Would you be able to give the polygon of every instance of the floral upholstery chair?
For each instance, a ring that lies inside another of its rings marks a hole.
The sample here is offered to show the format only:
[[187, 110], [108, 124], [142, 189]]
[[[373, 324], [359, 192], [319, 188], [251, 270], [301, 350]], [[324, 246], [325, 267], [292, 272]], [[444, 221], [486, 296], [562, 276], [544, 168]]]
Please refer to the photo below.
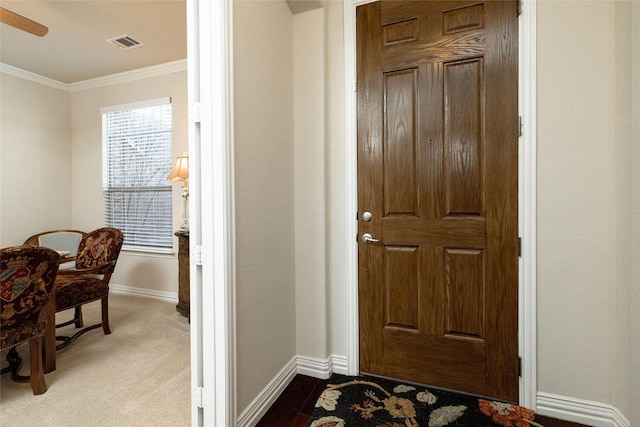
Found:
[[[63, 342], [55, 347], [59, 350], [67, 346], [84, 333], [102, 326], [105, 335], [110, 333], [108, 314], [109, 281], [115, 267], [123, 242], [123, 233], [115, 228], [106, 227], [92, 231], [83, 236], [78, 247], [74, 269], [60, 270], [55, 282], [55, 296], [56, 312], [74, 308], [74, 319], [55, 326], [62, 327], [73, 323], [78, 328], [82, 328], [71, 337], [63, 336], [56, 336], [56, 340]], [[101, 300], [102, 310], [102, 322], [97, 324], [83, 328], [82, 305], [91, 302]]]
[[[45, 332], [45, 305], [50, 299], [58, 269], [59, 255], [56, 251], [44, 247], [19, 246], [0, 249], [0, 351], [9, 350], [7, 357], [9, 364], [1, 373], [11, 372], [12, 380], [20, 382], [30, 382], [34, 395], [46, 393], [47, 387], [45, 382], [42, 356], [42, 345]], [[23, 363], [15, 347], [25, 342], [29, 342], [31, 371], [29, 376], [21, 376], [18, 372]]]

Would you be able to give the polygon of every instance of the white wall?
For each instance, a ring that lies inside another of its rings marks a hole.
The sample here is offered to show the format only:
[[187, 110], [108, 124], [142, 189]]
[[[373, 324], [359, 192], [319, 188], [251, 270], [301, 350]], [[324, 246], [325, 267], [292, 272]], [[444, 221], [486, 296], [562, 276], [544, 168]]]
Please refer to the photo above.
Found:
[[[172, 133], [174, 157], [181, 154], [187, 147], [188, 108], [187, 99], [187, 78], [186, 70], [149, 78], [71, 92], [71, 120], [72, 126], [71, 151], [72, 226], [77, 229], [90, 230], [103, 226], [102, 165], [102, 129], [100, 108], [168, 96], [172, 98], [173, 114], [173, 129]], [[111, 284], [127, 287], [131, 291], [145, 293], [160, 297], [174, 298], [177, 291], [177, 254], [163, 256], [134, 253], [123, 250], [119, 258], [117, 267], [111, 280]], [[182, 221], [182, 203], [180, 186], [176, 184], [173, 189], [174, 209], [174, 228], [178, 229]], [[175, 247], [177, 252], [177, 238], [174, 238]]]
[[630, 368], [630, 359], [631, 307], [630, 303], [631, 287], [631, 197], [632, 193], [631, 180], [631, 119], [632, 115], [631, 92], [632, 85], [631, 28], [631, 2], [618, 0], [615, 4], [615, 114], [615, 219], [616, 232], [615, 237], [616, 242], [615, 313], [614, 338], [614, 388], [612, 401], [621, 412], [630, 414], [631, 407]]
[[297, 354], [303, 358], [325, 360], [333, 355], [337, 356], [333, 363], [344, 361], [347, 353], [346, 316], [347, 308], [346, 263], [346, 230], [344, 148], [344, 92], [343, 7], [341, 2], [329, 1], [321, 8], [294, 15], [294, 81], [295, 181], [296, 261], [296, 334]]
[[326, 220], [327, 216], [325, 168], [326, 163], [325, 144], [325, 74], [324, 9], [320, 8], [295, 15], [293, 21], [294, 158], [295, 253], [296, 311], [296, 354], [325, 360], [329, 356], [328, 343], [329, 336], [328, 331], [327, 242]]
[[71, 228], [71, 216], [71, 195], [70, 98], [68, 92], [8, 74], [0, 73], [0, 247], [21, 245], [31, 235], [45, 230]]
[[344, 37], [343, 6], [342, 2], [328, 1], [325, 5], [325, 35], [327, 47], [326, 71], [327, 79], [326, 102], [327, 131], [326, 148], [326, 179], [328, 192], [327, 197], [327, 239], [329, 250], [328, 260], [329, 266], [330, 326], [330, 352], [335, 355], [346, 357], [348, 350], [346, 313], [348, 312], [346, 279], [347, 275], [347, 258], [346, 254], [347, 244], [356, 245], [355, 236], [347, 236], [346, 186], [345, 151], [345, 128]]
[[[345, 127], [344, 93], [343, 4], [336, 1], [323, 2], [323, 8], [294, 15], [294, 72], [295, 126], [296, 250], [296, 302], [297, 352], [300, 356], [325, 360], [331, 356], [337, 356], [333, 363], [345, 361], [348, 349], [346, 322], [347, 305], [346, 214], [344, 125]], [[343, 372], [346, 366], [333, 366]]]
[[631, 99], [632, 122], [631, 127], [631, 244], [631, 294], [629, 299], [630, 303], [630, 369], [630, 415], [631, 425], [640, 425], [640, 376], [640, 226], [640, 2], [634, 1], [631, 5], [631, 21], [632, 25], [631, 34], [632, 76]]
[[538, 297], [538, 390], [602, 402], [613, 402], [616, 275], [615, 123], [615, 11], [613, 2], [539, 2], [538, 7], [538, 94]]
[[236, 241], [237, 390], [237, 413], [242, 412], [279, 372], [296, 354], [294, 223], [293, 134], [293, 27], [292, 16], [286, 3], [279, 1], [234, 1], [234, 81]]
[[294, 356], [315, 365], [311, 369], [319, 369], [332, 353], [341, 356], [346, 355], [346, 335], [344, 325], [346, 290], [344, 278], [345, 269], [344, 152], [344, 117], [342, 26], [342, 3], [328, 1], [323, 9], [307, 10], [291, 16], [282, 1], [240, 2], [234, 3], [236, 205], [237, 219], [237, 300], [238, 408], [240, 412]]
[[606, 1], [580, 2], [538, 2], [537, 24], [538, 98], [538, 214], [538, 390], [542, 392], [613, 405], [634, 423], [638, 422], [638, 347], [638, 196], [638, 75], [638, 3]]

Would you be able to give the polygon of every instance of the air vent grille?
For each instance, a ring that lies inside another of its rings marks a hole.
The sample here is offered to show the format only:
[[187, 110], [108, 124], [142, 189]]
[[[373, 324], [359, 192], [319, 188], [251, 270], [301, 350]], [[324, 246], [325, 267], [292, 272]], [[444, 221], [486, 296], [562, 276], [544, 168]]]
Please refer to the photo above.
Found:
[[132, 49], [143, 45], [143, 43], [126, 34], [125, 34], [109, 39], [106, 41], [117, 47], [124, 50]]

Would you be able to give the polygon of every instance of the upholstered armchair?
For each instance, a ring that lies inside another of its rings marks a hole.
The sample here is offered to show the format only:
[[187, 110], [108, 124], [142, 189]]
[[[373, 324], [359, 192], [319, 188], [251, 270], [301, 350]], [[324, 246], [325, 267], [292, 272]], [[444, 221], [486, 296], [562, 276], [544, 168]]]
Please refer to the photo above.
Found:
[[[119, 229], [106, 227], [95, 230], [85, 234], [80, 241], [75, 261], [75, 269], [60, 270], [55, 282], [55, 299], [56, 313], [74, 308], [74, 318], [55, 326], [60, 327], [73, 324], [80, 330], [71, 336], [56, 336], [56, 341], [63, 341], [55, 347], [58, 351], [70, 344], [81, 335], [93, 329], [102, 327], [105, 335], [110, 333], [108, 310], [109, 280], [115, 268], [123, 242], [123, 234]], [[83, 328], [82, 305], [98, 300], [101, 300], [102, 318], [100, 323]]]
[[[46, 320], [44, 305], [49, 303], [52, 296], [54, 281], [58, 270], [59, 254], [53, 250], [44, 247], [18, 246], [0, 249], [0, 351], [8, 350], [7, 359], [9, 366], [2, 370], [3, 374], [11, 371], [12, 380], [20, 382], [30, 382], [34, 395], [46, 393], [47, 388], [44, 377], [42, 344], [45, 332]], [[29, 343], [31, 369], [30, 376], [18, 375], [22, 363], [21, 358], [16, 350], [17, 346], [25, 342]]]

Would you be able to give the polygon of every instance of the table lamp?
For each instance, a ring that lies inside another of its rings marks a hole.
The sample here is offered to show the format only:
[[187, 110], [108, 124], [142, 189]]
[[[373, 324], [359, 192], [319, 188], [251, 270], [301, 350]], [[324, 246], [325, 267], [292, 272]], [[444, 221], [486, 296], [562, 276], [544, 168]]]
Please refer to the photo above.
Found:
[[180, 228], [180, 231], [187, 231], [189, 230], [187, 209], [188, 203], [187, 203], [189, 195], [188, 188], [188, 180], [189, 174], [188, 157], [187, 152], [183, 152], [183, 156], [178, 156], [174, 167], [170, 174], [167, 176], [167, 180], [174, 182], [182, 182], [183, 211], [183, 222]]

